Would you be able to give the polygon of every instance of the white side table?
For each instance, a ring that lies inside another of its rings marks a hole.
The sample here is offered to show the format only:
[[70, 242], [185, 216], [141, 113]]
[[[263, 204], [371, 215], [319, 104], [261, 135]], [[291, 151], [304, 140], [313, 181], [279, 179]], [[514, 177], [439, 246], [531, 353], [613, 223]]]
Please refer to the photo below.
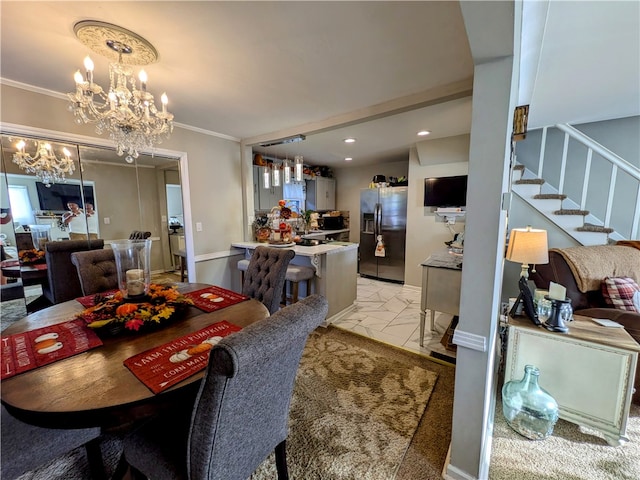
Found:
[[526, 318], [509, 318], [509, 327], [505, 374], [505, 382], [522, 378], [525, 365], [534, 365], [540, 369], [540, 386], [552, 395], [559, 405], [559, 417], [568, 421], [601, 431], [610, 445], [617, 446], [627, 441], [626, 430], [640, 345], [623, 329], [600, 326], [587, 317], [574, 315], [574, 321], [567, 324], [570, 331], [566, 334], [551, 332], [542, 327], [536, 327]]

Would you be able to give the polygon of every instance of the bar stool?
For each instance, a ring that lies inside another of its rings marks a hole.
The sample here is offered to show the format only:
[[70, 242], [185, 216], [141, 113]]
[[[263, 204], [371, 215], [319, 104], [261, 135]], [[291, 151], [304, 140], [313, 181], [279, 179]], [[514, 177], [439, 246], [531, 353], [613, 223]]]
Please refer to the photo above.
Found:
[[[299, 286], [299, 282], [304, 281], [306, 282], [306, 294], [308, 297], [311, 293], [310, 288], [310, 281], [314, 276], [315, 272], [313, 268], [304, 266], [290, 264], [287, 269], [285, 280], [290, 284], [291, 298], [291, 303], [296, 303], [298, 300]], [[285, 283], [284, 296], [286, 305], [286, 285]]]

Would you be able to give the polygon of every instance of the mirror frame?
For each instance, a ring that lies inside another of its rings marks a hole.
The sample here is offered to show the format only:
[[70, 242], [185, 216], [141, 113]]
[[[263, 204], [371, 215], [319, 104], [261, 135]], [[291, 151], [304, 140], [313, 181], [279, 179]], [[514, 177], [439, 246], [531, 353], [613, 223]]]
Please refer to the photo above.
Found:
[[[181, 181], [184, 222], [185, 245], [187, 254], [187, 265], [188, 281], [195, 281], [195, 268], [194, 241], [192, 224], [187, 152], [183, 152], [159, 148], [140, 152], [149, 155], [156, 155], [174, 158], [178, 161]], [[26, 137], [45, 139], [57, 142], [72, 143], [81, 146], [114, 149], [110, 140], [97, 137], [93, 137], [15, 124], [0, 122], [0, 135], [28, 136]]]

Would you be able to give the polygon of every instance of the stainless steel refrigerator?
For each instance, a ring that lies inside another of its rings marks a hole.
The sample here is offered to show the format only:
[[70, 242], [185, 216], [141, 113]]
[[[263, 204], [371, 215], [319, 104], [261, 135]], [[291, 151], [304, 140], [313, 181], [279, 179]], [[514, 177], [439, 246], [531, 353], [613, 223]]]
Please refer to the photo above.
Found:
[[[407, 187], [390, 187], [386, 188], [364, 189], [361, 192], [360, 207], [360, 222], [359, 273], [364, 276], [404, 283], [405, 248], [406, 232], [407, 198]], [[376, 249], [379, 243], [379, 235], [385, 251], [376, 255]]]

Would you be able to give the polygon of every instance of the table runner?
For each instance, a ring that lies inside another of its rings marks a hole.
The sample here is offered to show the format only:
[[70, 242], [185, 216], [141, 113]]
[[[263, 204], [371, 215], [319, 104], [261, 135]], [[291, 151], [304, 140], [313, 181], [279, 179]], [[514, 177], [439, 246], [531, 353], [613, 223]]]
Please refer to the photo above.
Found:
[[242, 329], [226, 321], [221, 321], [197, 331], [162, 345], [153, 348], [131, 357], [124, 361], [124, 365], [155, 394], [159, 393], [205, 368], [207, 364], [211, 348], [224, 337]]
[[83, 320], [74, 320], [7, 336], [3, 336], [1, 340], [2, 358], [2, 369], [0, 378], [4, 379], [77, 354], [102, 345], [101, 341], [95, 332], [86, 327]]
[[196, 307], [206, 312], [211, 312], [248, 300], [250, 297], [219, 287], [211, 286], [209, 287], [192, 292], [186, 293], [184, 295], [192, 299]]

